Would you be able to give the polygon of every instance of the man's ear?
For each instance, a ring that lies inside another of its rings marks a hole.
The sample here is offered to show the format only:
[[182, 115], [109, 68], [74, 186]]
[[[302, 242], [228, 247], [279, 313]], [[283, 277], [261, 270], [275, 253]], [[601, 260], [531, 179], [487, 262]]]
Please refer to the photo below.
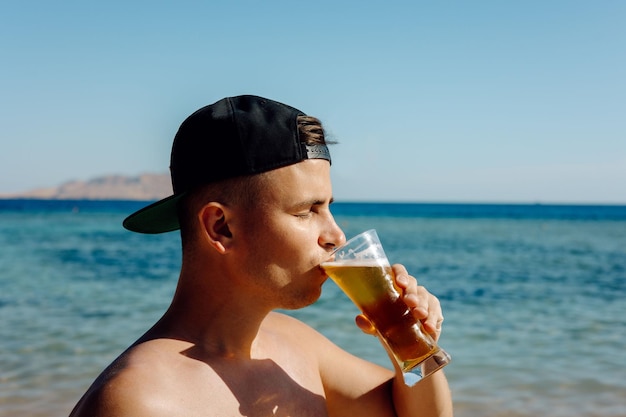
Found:
[[225, 253], [230, 248], [232, 240], [232, 234], [229, 228], [228, 222], [230, 217], [230, 211], [219, 203], [211, 202], [204, 206], [199, 213], [199, 219], [208, 242], [212, 246], [221, 253]]

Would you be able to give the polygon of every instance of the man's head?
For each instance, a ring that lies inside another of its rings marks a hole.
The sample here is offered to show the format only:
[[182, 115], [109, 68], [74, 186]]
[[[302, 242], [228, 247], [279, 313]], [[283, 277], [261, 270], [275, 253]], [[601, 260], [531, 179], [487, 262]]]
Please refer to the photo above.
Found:
[[[273, 184], [274, 178], [270, 175], [274, 170], [257, 174], [241, 176], [215, 182], [195, 188], [187, 193], [178, 204], [178, 213], [179, 225], [181, 230], [183, 247], [185, 247], [198, 225], [197, 213], [207, 202], [216, 202], [229, 207], [237, 207], [249, 213], [253, 212], [255, 208], [266, 203], [267, 191]], [[315, 117], [301, 115], [297, 117], [299, 136], [300, 140], [307, 145], [326, 145], [325, 133], [320, 121]]]
[[[135, 213], [124, 220], [124, 227], [130, 230], [143, 233], [161, 233], [178, 229], [180, 225], [177, 213], [177, 206], [181, 198], [191, 192], [208, 185], [237, 181], [241, 178], [253, 176], [309, 159], [324, 159], [330, 161], [330, 157], [319, 121], [290, 106], [257, 96], [239, 96], [224, 99], [196, 111], [183, 122], [176, 135], [172, 149], [170, 168], [174, 194]], [[224, 194], [236, 194], [225, 189]]]

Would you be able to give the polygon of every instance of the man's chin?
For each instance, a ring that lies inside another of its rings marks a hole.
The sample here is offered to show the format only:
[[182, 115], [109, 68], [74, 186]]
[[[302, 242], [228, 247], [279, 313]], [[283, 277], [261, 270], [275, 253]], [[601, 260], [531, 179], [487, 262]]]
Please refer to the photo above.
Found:
[[312, 291], [308, 293], [303, 295], [297, 299], [292, 300], [292, 302], [288, 305], [283, 307], [284, 309], [289, 310], [297, 310], [311, 305], [318, 301], [321, 296], [321, 284], [318, 289], [314, 292]]

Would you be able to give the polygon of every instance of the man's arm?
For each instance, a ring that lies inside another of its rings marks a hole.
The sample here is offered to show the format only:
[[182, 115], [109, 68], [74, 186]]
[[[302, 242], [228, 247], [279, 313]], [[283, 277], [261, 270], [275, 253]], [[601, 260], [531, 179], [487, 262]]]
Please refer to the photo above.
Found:
[[[321, 348], [320, 357], [320, 370], [326, 391], [330, 416], [389, 416], [406, 417], [429, 416], [453, 416], [452, 400], [449, 387], [443, 371], [439, 371], [412, 386], [407, 386], [404, 382], [404, 376], [393, 360], [395, 372], [355, 357], [333, 345]], [[399, 265], [393, 266], [398, 286], [404, 291], [404, 299], [415, 317], [423, 323], [425, 329], [433, 338], [438, 339], [443, 319], [439, 301], [422, 287], [418, 286], [416, 280], [408, 274], [405, 268]], [[364, 316], [359, 316], [356, 323], [365, 333], [375, 334], [374, 329]]]
[[[407, 386], [403, 381], [402, 372], [396, 367], [395, 376], [393, 382], [393, 395], [396, 414], [400, 417], [427, 416], [453, 416], [453, 411], [451, 394], [445, 374], [440, 370], [411, 387]], [[431, 294], [423, 287], [418, 286], [417, 281], [409, 275], [406, 269], [401, 265], [393, 265], [397, 285], [404, 290], [403, 298], [415, 318], [421, 321], [424, 329], [435, 341], [439, 339], [442, 330], [443, 316], [439, 300]]]
[[433, 374], [411, 387], [407, 386], [403, 381], [401, 375], [394, 378], [393, 383], [393, 399], [396, 411], [397, 417], [430, 416], [453, 416], [453, 409], [451, 396], [448, 384], [445, 375], [441, 369]]
[[453, 416], [450, 392], [446, 378], [441, 370], [428, 377], [411, 387], [405, 385], [403, 376], [400, 371], [395, 372], [354, 356], [327, 341], [317, 346], [319, 350], [320, 371], [327, 399], [329, 415], [336, 417], [342, 416], [385, 417]]

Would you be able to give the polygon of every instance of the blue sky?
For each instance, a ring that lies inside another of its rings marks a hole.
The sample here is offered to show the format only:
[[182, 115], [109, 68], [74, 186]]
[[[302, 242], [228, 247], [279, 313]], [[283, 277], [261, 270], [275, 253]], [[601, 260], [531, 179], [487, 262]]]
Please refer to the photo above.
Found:
[[332, 146], [334, 191], [337, 200], [378, 200], [434, 202], [626, 203], [626, 2], [620, 1], [349, 1], [203, 1], [63, 1], [27, 1], [3, 3], [0, 15], [0, 139], [4, 148], [0, 156], [0, 194], [56, 185], [66, 181], [110, 174], [134, 175], [145, 172], [166, 172], [172, 138], [183, 119], [194, 110], [228, 95], [255, 94], [282, 101], [321, 118], [338, 145]]

